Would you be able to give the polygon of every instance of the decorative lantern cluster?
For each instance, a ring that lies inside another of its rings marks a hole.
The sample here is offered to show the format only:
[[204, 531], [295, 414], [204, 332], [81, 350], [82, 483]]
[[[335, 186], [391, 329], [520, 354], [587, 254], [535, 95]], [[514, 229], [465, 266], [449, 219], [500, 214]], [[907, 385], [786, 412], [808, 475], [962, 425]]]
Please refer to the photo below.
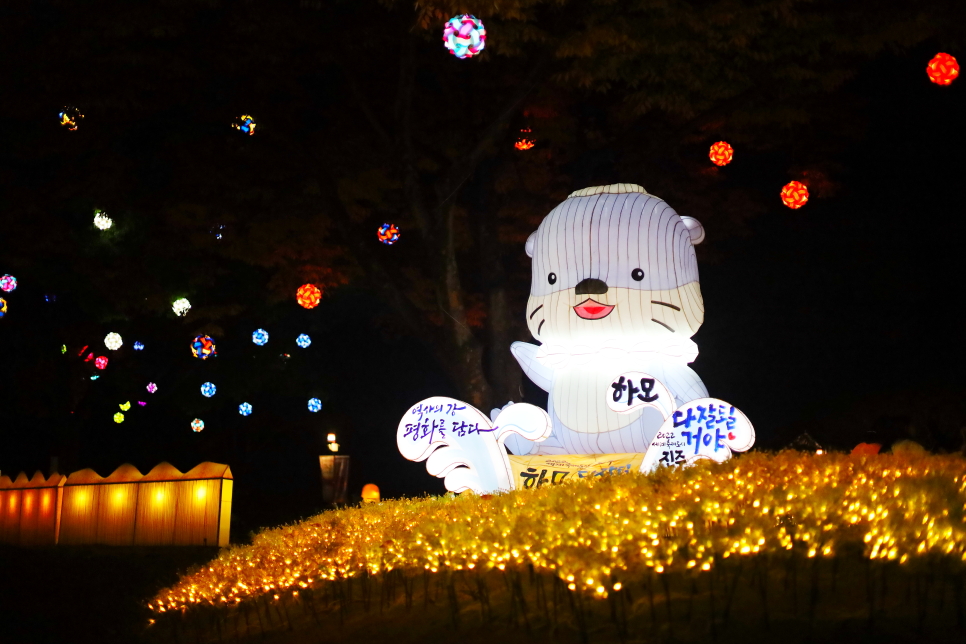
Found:
[[252, 342], [259, 346], [263, 346], [267, 343], [269, 339], [269, 335], [267, 331], [261, 328], [252, 333]]
[[318, 287], [311, 283], [307, 283], [298, 288], [296, 295], [297, 301], [299, 305], [307, 309], [315, 308], [319, 303], [323, 292]]
[[938, 53], [929, 62], [926, 69], [930, 81], [936, 84], [944, 86], [948, 86], [958, 77], [960, 69], [956, 58], [946, 53]]
[[198, 335], [193, 339], [191, 346], [192, 353], [195, 358], [206, 359], [209, 357], [216, 356], [217, 354], [215, 343], [211, 337], [207, 335]]
[[105, 231], [111, 228], [113, 224], [113, 220], [105, 212], [95, 208], [95, 214], [93, 222], [95, 226], [100, 230]]
[[731, 162], [733, 157], [733, 148], [726, 141], [720, 141], [713, 144], [710, 149], [709, 156], [710, 160], [717, 166], [724, 166]]
[[77, 130], [78, 122], [85, 117], [78, 108], [71, 106], [65, 106], [59, 114], [60, 124], [71, 131]]
[[213, 383], [209, 382], [205, 382], [201, 387], [200, 391], [204, 397], [209, 398], [215, 395], [217, 391], [216, 387]]
[[452, 18], [445, 23], [443, 34], [443, 41], [447, 50], [460, 59], [472, 58], [482, 52], [485, 46], [486, 32], [482, 21], [469, 14], [464, 14]]
[[377, 231], [377, 237], [381, 243], [391, 245], [400, 239], [400, 231], [395, 225], [388, 223], [384, 223]]
[[4, 274], [0, 279], [0, 290], [9, 293], [13, 291], [17, 288], [17, 281], [15, 277], [8, 274]]
[[308, 402], [308, 410], [313, 413], [317, 412], [321, 410], [322, 406], [320, 399], [316, 398], [311, 398]]
[[179, 298], [172, 303], [172, 309], [174, 313], [178, 316], [185, 316], [190, 309], [191, 305], [189, 301], [185, 298]]
[[311, 338], [306, 334], [300, 334], [296, 340], [297, 345], [301, 348], [308, 348], [311, 344]]
[[123, 341], [121, 336], [118, 333], [112, 332], [105, 337], [104, 341], [105, 345], [109, 350], [116, 351], [123, 345]]
[[253, 116], [244, 114], [236, 118], [232, 125], [233, 128], [245, 134], [252, 135], [254, 134], [256, 126]]
[[793, 209], [801, 208], [808, 201], [809, 195], [807, 187], [802, 183], [798, 181], [791, 181], [782, 188], [781, 195], [781, 199], [786, 206]]

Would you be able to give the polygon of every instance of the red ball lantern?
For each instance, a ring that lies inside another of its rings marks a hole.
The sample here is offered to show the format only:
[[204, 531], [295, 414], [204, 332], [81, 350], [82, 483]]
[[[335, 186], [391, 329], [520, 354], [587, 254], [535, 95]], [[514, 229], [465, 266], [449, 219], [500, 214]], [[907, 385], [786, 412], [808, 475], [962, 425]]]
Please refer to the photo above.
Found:
[[108, 363], [108, 358], [104, 356], [100, 356], [95, 359], [95, 364], [96, 368], [101, 370], [105, 369]]
[[788, 208], [797, 209], [805, 205], [808, 200], [809, 196], [808, 190], [806, 186], [800, 182], [796, 181], [791, 181], [782, 188], [781, 195], [782, 201]]
[[926, 70], [930, 81], [936, 84], [946, 86], [951, 84], [959, 75], [959, 66], [957, 60], [951, 55], [944, 53], [938, 53], [929, 62]]
[[710, 160], [717, 166], [724, 166], [731, 162], [733, 157], [733, 148], [727, 142], [719, 141], [712, 145], [710, 149], [709, 156]]
[[298, 304], [307, 309], [315, 308], [319, 303], [322, 295], [322, 291], [318, 287], [313, 284], [303, 284], [297, 291], [297, 300]]

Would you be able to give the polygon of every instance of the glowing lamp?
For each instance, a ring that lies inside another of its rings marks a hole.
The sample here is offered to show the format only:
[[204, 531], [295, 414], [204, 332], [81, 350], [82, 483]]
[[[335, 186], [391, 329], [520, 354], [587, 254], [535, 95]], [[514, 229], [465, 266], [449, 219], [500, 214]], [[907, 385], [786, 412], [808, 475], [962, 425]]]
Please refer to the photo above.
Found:
[[239, 414], [243, 416], [248, 416], [252, 414], [253, 409], [251, 404], [246, 402], [239, 405]]
[[201, 419], [195, 418], [191, 423], [191, 427], [194, 432], [201, 432], [204, 428], [205, 424]]
[[112, 332], [105, 337], [104, 342], [106, 347], [110, 350], [114, 351], [119, 349], [123, 345], [123, 341], [121, 336], [118, 333]]
[[710, 149], [709, 156], [710, 160], [717, 166], [724, 166], [731, 162], [733, 157], [733, 148], [726, 141], [720, 141], [713, 144]]
[[236, 118], [232, 125], [233, 128], [247, 135], [254, 135], [256, 124], [253, 116], [244, 114]]
[[214, 343], [213, 339], [206, 335], [198, 335], [193, 339], [191, 346], [193, 356], [204, 360], [209, 357], [217, 355], [215, 343]]
[[938, 53], [929, 62], [926, 69], [930, 81], [936, 84], [946, 86], [950, 85], [959, 75], [959, 66], [957, 60], [951, 55], [944, 53]]
[[17, 286], [17, 281], [15, 277], [8, 274], [4, 274], [0, 279], [0, 290], [2, 290], [9, 293], [15, 290]]
[[851, 455], [876, 455], [880, 453], [882, 445], [877, 443], [869, 443], [861, 442], [851, 451]]
[[147, 391], [152, 394], [156, 392], [158, 388], [156, 384], [152, 382], [150, 382], [146, 387]]
[[307, 309], [315, 308], [319, 303], [322, 295], [322, 291], [318, 287], [313, 284], [303, 284], [297, 291], [296, 295], [298, 304]]
[[334, 443], [329, 443], [328, 446], [329, 450], [333, 452], [338, 452], [340, 447], [338, 443], [332, 442]]
[[327, 442], [330, 443], [336, 442], [336, 434], [334, 433], [328, 433], [327, 436]]
[[93, 222], [98, 229], [105, 231], [112, 227], [114, 221], [102, 211], [95, 209], [95, 216]]
[[77, 107], [69, 106], [65, 106], [59, 114], [60, 124], [71, 131], [75, 131], [80, 120], [84, 118], [84, 116]]
[[808, 200], [809, 196], [808, 190], [806, 186], [800, 182], [796, 181], [791, 181], [782, 188], [781, 195], [781, 199], [786, 206], [792, 209], [798, 209], [805, 205]]
[[521, 135], [517, 140], [513, 146], [518, 150], [527, 150], [532, 149], [535, 145], [535, 140], [530, 137], [531, 129], [529, 128], [520, 129]]
[[448, 51], [460, 59], [472, 58], [482, 52], [485, 46], [486, 32], [482, 21], [469, 14], [465, 14], [451, 18], [445, 24], [443, 34], [443, 42]]
[[185, 298], [179, 298], [172, 303], [172, 309], [177, 316], [185, 316], [190, 309], [191, 305], [189, 301]]
[[0, 318], [3, 318], [6, 314], [8, 309], [6, 300], [2, 298], [0, 298]]
[[320, 411], [322, 407], [321, 401], [317, 398], [311, 398], [308, 402], [308, 410], [314, 413]]
[[130, 410], [131, 406], [130, 400], [125, 403], [119, 405], [120, 410], [122, 411], [126, 411]]
[[114, 414], [113, 418], [114, 422], [119, 424], [123, 422], [125, 418], [123, 413], [118, 412]]
[[377, 503], [381, 500], [379, 487], [371, 483], [363, 486], [361, 495], [364, 503]]
[[213, 383], [209, 382], [205, 382], [201, 387], [201, 391], [202, 395], [208, 398], [212, 397], [217, 391], [216, 387]]
[[139, 351], [144, 349], [144, 344], [139, 341], [136, 341], [133, 345], [133, 349]]
[[297, 345], [301, 348], [306, 348], [310, 346], [311, 342], [311, 338], [306, 334], [300, 334], [296, 340]]
[[268, 332], [261, 328], [252, 333], [252, 340], [256, 345], [261, 346], [265, 345], [269, 338]]
[[104, 356], [100, 356], [95, 359], [94, 364], [95, 362], [95, 367], [102, 370], [105, 369], [108, 363], [108, 358]]
[[394, 224], [384, 223], [377, 231], [377, 237], [381, 243], [391, 245], [400, 239], [400, 231]]

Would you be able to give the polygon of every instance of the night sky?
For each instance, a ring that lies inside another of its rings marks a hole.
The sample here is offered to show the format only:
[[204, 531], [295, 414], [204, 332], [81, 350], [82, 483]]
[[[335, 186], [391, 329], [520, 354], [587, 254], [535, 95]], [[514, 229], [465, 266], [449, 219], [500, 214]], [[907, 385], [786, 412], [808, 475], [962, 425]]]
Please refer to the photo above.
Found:
[[[318, 461], [331, 430], [352, 459], [351, 492], [372, 481], [388, 496], [443, 492], [442, 483], [397, 454], [394, 428], [407, 407], [430, 395], [460, 396], [459, 388], [424, 340], [400, 324], [383, 291], [359, 276], [354, 246], [315, 217], [312, 176], [367, 176], [364, 149], [373, 145], [341, 69], [356, 75], [380, 112], [391, 113], [399, 47], [379, 52], [367, 37], [408, 38], [398, 21], [411, 7], [315, 9], [313, 3], [266, 5], [185, 10], [175, 17], [131, 9], [131, 16], [114, 15], [111, 3], [90, 3], [85, 9], [54, 3], [19, 3], [3, 10], [0, 153], [0, 271], [20, 280], [0, 327], [0, 472], [47, 470], [54, 455], [65, 473], [89, 466], [105, 476], [126, 461], [145, 472], [163, 460], [184, 471], [206, 459], [230, 464], [236, 478], [234, 538], [261, 525], [292, 520], [322, 508]], [[849, 449], [860, 441], [915, 440], [934, 450], [958, 451], [966, 441], [966, 385], [961, 314], [966, 80], [939, 88], [924, 74], [927, 61], [938, 51], [955, 52], [946, 33], [855, 63], [851, 79], [800, 104], [822, 117], [780, 128], [764, 139], [747, 139], [740, 102], [710, 128], [682, 135], [680, 144], [637, 163], [627, 151], [644, 145], [648, 135], [607, 123], [613, 146], [557, 134], [608, 119], [596, 94], [570, 91], [557, 107], [574, 118], [545, 121], [543, 139], [565, 164], [541, 160], [556, 177], [537, 188], [499, 247], [515, 312], [515, 338], [527, 341], [523, 308], [529, 284], [521, 236], [573, 189], [617, 182], [637, 182], [706, 225], [707, 239], [697, 250], [707, 319], [695, 339], [702, 353], [693, 365], [712, 395], [739, 406], [755, 424], [760, 449], [779, 449], [806, 431], [827, 448]], [[484, 92], [498, 80], [513, 87], [514, 59], [455, 61], [442, 49], [434, 28], [415, 40], [422, 117], [445, 139], [467, 134], [447, 109], [454, 94]], [[384, 195], [366, 212], [353, 212], [351, 228], [395, 275], [404, 275], [425, 259], [406, 205]], [[501, 139], [457, 198], [471, 214], [491, 185], [477, 178], [529, 153], [511, 149], [515, 131], [563, 94], [538, 89], [518, 107]], [[813, 198], [799, 211], [783, 207], [778, 192], [793, 177], [809, 184]], [[707, 146], [722, 138], [736, 145], [735, 162], [718, 171], [707, 160]], [[325, 285], [322, 304], [310, 311], [295, 304], [295, 288], [309, 280]], [[192, 359], [188, 345], [198, 332], [215, 336], [219, 356], [206, 361]], [[475, 289], [483, 271], [470, 246], [461, 248], [466, 289]], [[75, 133], [58, 126], [57, 114], [64, 104], [77, 104], [86, 115]], [[374, 230], [383, 220], [400, 223], [404, 237], [393, 247], [379, 245]], [[248, 138], [228, 126], [239, 113], [255, 114], [262, 130]], [[109, 238], [90, 226], [94, 207], [105, 209], [118, 223]], [[84, 347], [111, 360], [102, 377], [76, 354]], [[184, 295], [197, 307], [185, 319], [172, 316], [169, 302]], [[494, 97], [466, 117], [468, 125], [496, 112], [501, 96]], [[375, 15], [363, 43], [339, 34]], [[102, 337], [111, 330], [124, 336], [120, 352], [106, 352]], [[523, 400], [544, 405], [544, 393], [527, 381]], [[134, 404], [123, 425], [111, 422], [118, 403]], [[215, 398], [204, 399], [197, 390], [207, 380], [219, 385]], [[261, 326], [272, 338], [259, 348], [249, 338]], [[324, 401], [318, 415], [305, 409], [310, 396]], [[243, 400], [256, 409], [247, 419], [236, 412]], [[294, 344], [300, 332], [313, 338], [308, 350]], [[205, 419], [204, 433], [190, 431], [193, 417]], [[209, 231], [225, 223], [221, 241]], [[680, 198], [692, 186], [700, 199]]]

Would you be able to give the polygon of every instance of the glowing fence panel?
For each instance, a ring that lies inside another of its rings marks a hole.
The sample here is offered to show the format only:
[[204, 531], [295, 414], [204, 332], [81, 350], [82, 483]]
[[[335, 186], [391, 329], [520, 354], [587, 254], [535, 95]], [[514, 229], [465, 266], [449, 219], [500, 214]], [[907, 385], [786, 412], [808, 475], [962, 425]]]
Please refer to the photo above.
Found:
[[133, 545], [135, 534], [135, 514], [139, 485], [135, 483], [118, 483], [97, 486], [99, 498], [96, 523], [97, 527], [96, 543], [107, 545]]
[[21, 494], [20, 535], [20, 543], [24, 545], [32, 544], [37, 540], [38, 526], [39, 502], [39, 489], [22, 489]]
[[221, 491], [221, 505], [219, 513], [218, 538], [217, 546], [222, 547], [229, 545], [230, 523], [232, 498], [233, 490], [233, 479], [226, 478], [221, 481], [222, 486]]
[[216, 545], [218, 541], [218, 518], [220, 507], [220, 480], [199, 480], [178, 482], [174, 541], [174, 545], [187, 545], [191, 544]]
[[0, 507], [0, 515], [3, 523], [2, 542], [8, 544], [19, 544], [20, 522], [19, 517], [21, 490], [15, 489], [8, 489], [3, 492], [2, 503]]
[[140, 490], [136, 513], [135, 543], [139, 545], [170, 545], [174, 543], [175, 520], [176, 514], [176, 493], [178, 482], [174, 481], [158, 481], [139, 484]]
[[98, 485], [72, 485], [68, 484], [64, 490], [61, 514], [61, 523], [59, 539], [59, 543], [67, 545], [96, 543], [97, 533], [97, 505], [99, 498]]

